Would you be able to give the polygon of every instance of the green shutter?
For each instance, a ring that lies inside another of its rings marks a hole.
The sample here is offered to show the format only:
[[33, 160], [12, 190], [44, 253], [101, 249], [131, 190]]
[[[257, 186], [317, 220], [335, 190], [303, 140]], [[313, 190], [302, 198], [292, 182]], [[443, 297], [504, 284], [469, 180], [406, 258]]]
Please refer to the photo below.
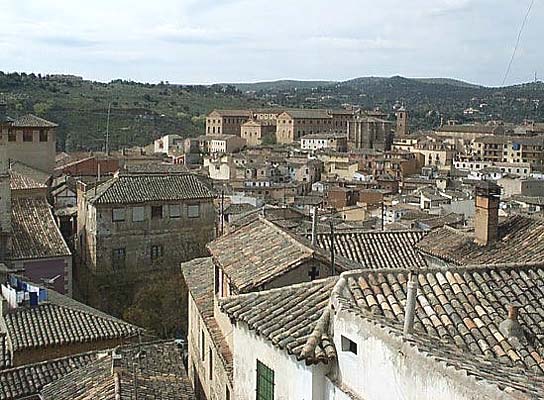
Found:
[[274, 371], [259, 361], [257, 359], [257, 381], [256, 400], [274, 400]]

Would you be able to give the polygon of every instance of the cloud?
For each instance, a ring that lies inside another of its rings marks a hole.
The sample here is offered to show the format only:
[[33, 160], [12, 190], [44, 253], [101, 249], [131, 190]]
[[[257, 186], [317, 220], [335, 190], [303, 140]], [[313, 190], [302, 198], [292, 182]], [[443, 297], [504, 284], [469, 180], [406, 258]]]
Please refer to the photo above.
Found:
[[242, 36], [236, 33], [201, 27], [192, 27], [188, 26], [178, 27], [174, 25], [163, 25], [156, 28], [150, 32], [152, 37], [158, 40], [180, 44], [198, 44], [219, 45], [229, 43], [233, 43], [237, 41], [244, 40]]
[[101, 44], [101, 41], [89, 39], [82, 37], [54, 35], [52, 36], [43, 36], [36, 39], [45, 44], [49, 44], [55, 46], [65, 47], [70, 48], [87, 48], [97, 46]]

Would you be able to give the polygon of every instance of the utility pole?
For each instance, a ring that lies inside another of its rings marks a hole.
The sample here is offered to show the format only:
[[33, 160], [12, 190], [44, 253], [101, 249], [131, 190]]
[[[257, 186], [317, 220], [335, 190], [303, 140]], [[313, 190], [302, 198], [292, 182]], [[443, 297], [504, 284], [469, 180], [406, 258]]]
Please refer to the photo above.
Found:
[[220, 227], [220, 231], [222, 237], [224, 233], [224, 189], [222, 189], [221, 194], [221, 214]]
[[106, 156], [109, 156], [109, 126], [110, 122], [111, 106], [111, 101], [108, 105], [107, 121], [106, 130], [106, 137], [105, 150]]
[[333, 221], [331, 218], [329, 221], [330, 228], [331, 242], [330, 240], [331, 264], [331, 275], [334, 276], [335, 274], [335, 247], [334, 226]]
[[382, 198], [381, 207], [381, 230], [384, 231], [384, 226], [385, 210], [385, 206], [384, 201]]

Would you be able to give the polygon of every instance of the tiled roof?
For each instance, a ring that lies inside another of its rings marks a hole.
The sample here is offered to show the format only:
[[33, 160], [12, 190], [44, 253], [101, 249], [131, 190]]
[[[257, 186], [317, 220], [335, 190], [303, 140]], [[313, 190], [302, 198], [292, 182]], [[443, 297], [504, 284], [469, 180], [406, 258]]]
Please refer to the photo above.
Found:
[[302, 263], [320, 255], [317, 251], [290, 233], [263, 218], [259, 219], [231, 233], [221, 237], [207, 245], [214, 259], [228, 276], [236, 288], [241, 292], [262, 285], [287, 272], [294, 269]]
[[142, 164], [129, 164], [125, 166], [125, 170], [130, 174], [160, 174], [166, 175], [171, 174], [188, 174], [189, 172], [188, 168], [184, 165], [180, 164], [152, 163], [146, 163]]
[[108, 340], [136, 337], [142, 329], [101, 312], [53, 291], [49, 290], [49, 300], [35, 307], [22, 307], [11, 310], [4, 316], [5, 324], [11, 343], [13, 351], [21, 351], [27, 349], [32, 349]]
[[227, 215], [234, 215], [243, 214], [248, 212], [255, 211], [257, 208], [251, 204], [245, 203], [241, 203], [239, 204], [231, 204], [227, 206], [224, 210], [224, 214]]
[[300, 360], [304, 360], [308, 364], [327, 363], [337, 357], [332, 338], [328, 335], [331, 311], [328, 305], [331, 292], [337, 281], [338, 276], [326, 279], [309, 282], [261, 292], [257, 292], [225, 298], [220, 301], [220, 307], [230, 318], [247, 323], [250, 330], [254, 330], [256, 334], [268, 340], [275, 346], [286, 351]]
[[[346, 232], [338, 232], [334, 234], [335, 253], [340, 255], [361, 265], [365, 268], [404, 268], [409, 270], [424, 267], [424, 261], [415, 248], [415, 244], [424, 237], [424, 233], [420, 231], [398, 231], [372, 232], [348, 231]], [[325, 249], [330, 249], [331, 239], [330, 233], [319, 233], [315, 236], [317, 245]]]
[[67, 374], [92, 362], [98, 358], [98, 352], [89, 352], [66, 357], [4, 370], [0, 370], [0, 400], [10, 400], [19, 399], [38, 394], [41, 389], [46, 385], [56, 380], [61, 378]]
[[455, 132], [474, 133], [493, 134], [499, 128], [498, 126], [478, 125], [445, 125], [437, 129], [437, 131], [442, 132]]
[[232, 110], [213, 110], [208, 116], [212, 113], [218, 113], [220, 116], [225, 117], [252, 117], [253, 113], [251, 111], [247, 110], [234, 110], [230, 109]]
[[24, 127], [41, 128], [53, 128], [59, 125], [36, 116], [32, 114], [27, 114], [15, 119], [12, 123], [12, 127], [19, 127], [26, 128]]
[[[104, 400], [129, 399], [154, 400], [193, 400], [195, 396], [184, 368], [181, 353], [173, 341], [158, 343], [120, 347], [95, 360], [90, 363], [67, 374], [62, 378], [46, 386], [41, 392], [42, 399], [69, 400], [100, 399]], [[111, 369], [114, 363], [119, 369], [115, 372]]]
[[299, 109], [295, 110], [288, 110], [284, 112], [295, 119], [332, 119], [332, 117], [327, 110], [313, 109]]
[[87, 191], [87, 198], [91, 203], [104, 204], [120, 204], [141, 203], [153, 201], [169, 201], [211, 198], [214, 196], [212, 192], [197, 176], [190, 174], [182, 175], [122, 175], [113, 178], [101, 184], [95, 189]]
[[486, 263], [533, 262], [544, 259], [544, 219], [540, 218], [517, 215], [509, 218], [505, 221], [499, 224], [499, 239], [495, 242], [488, 246], [481, 246], [475, 243], [472, 233], [462, 232], [446, 226], [431, 232], [416, 245], [417, 249], [426, 254], [443, 259], [448, 262], [460, 265], [478, 263], [482, 264]]
[[44, 189], [42, 190], [48, 189], [46, 185], [35, 180], [31, 177], [17, 172], [13, 170], [10, 170], [10, 186], [11, 190], [27, 190]]
[[13, 232], [9, 257], [12, 260], [20, 260], [55, 257], [71, 256], [71, 253], [56, 224], [50, 206], [44, 198], [12, 198], [12, 224]]
[[231, 351], [214, 316], [214, 266], [211, 257], [195, 259], [181, 264], [181, 269], [190, 294], [193, 299], [212, 339], [229, 377], [232, 381], [233, 369], [233, 359]]
[[52, 176], [46, 172], [36, 169], [21, 162], [14, 160], [16, 161], [11, 161], [10, 166], [11, 171], [28, 177], [41, 184], [46, 184]]
[[[462, 369], [467, 369], [471, 375], [497, 382], [501, 381], [500, 385], [516, 384], [520, 376], [537, 374], [540, 378], [540, 394], [544, 393], [544, 362], [543, 343], [540, 337], [544, 321], [544, 266], [535, 264], [506, 264], [470, 266], [447, 270], [430, 269], [421, 271], [418, 276], [418, 290], [413, 337], [424, 345], [430, 356], [436, 357]], [[402, 332], [408, 275], [406, 271], [374, 270], [362, 270], [341, 274], [347, 291], [334, 290], [342, 295], [351, 309], [366, 318], [385, 323]], [[525, 335], [521, 340], [504, 337], [498, 326], [507, 318], [507, 307], [516, 301], [521, 306], [518, 319]], [[515, 375], [512, 380], [502, 371]], [[525, 382], [523, 390], [529, 390]]]

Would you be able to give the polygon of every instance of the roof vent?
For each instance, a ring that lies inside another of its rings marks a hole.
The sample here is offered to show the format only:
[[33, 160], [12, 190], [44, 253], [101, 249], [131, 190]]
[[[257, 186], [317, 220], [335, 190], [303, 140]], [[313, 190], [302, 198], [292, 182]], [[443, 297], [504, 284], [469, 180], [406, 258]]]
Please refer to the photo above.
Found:
[[500, 323], [499, 327], [499, 331], [509, 340], [516, 339], [521, 343], [525, 341], [525, 335], [523, 329], [520, 324], [518, 320], [519, 310], [520, 306], [518, 303], [514, 303], [509, 306], [507, 319]]

